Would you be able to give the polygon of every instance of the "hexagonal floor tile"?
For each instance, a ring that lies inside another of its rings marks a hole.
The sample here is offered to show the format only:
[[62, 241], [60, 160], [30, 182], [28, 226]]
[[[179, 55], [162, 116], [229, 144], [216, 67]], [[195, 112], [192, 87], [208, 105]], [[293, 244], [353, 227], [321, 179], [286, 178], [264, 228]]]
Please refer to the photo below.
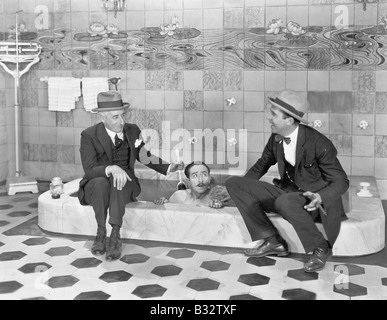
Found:
[[0, 294], [3, 294], [12, 293], [20, 289], [23, 285], [16, 281], [10, 281], [6, 282], [0, 282]]
[[345, 275], [350, 276], [363, 275], [366, 273], [364, 268], [356, 265], [350, 264], [341, 264], [339, 265], [335, 265], [334, 268], [335, 272], [338, 273], [345, 273]]
[[32, 246], [43, 245], [51, 241], [52, 240], [43, 237], [41, 238], [32, 238], [28, 239], [25, 241], [23, 241], [24, 244], [28, 246]]
[[8, 204], [6, 205], [0, 205], [0, 210], [7, 210], [13, 208], [13, 206]]
[[129, 280], [133, 275], [124, 271], [120, 270], [122, 271], [118, 271], [108, 272], [104, 273], [99, 279], [100, 279], [108, 283], [123, 282], [125, 282]]
[[2, 220], [1, 222], [0, 220], [0, 227], [6, 226], [6, 225], [10, 224], [10, 222]]
[[0, 242], [0, 247], [4, 246], [4, 243]]
[[383, 286], [387, 286], [387, 278], [382, 278], [381, 281], [382, 279], [382, 284]]
[[266, 257], [260, 257], [262, 258], [254, 257], [249, 257], [246, 262], [253, 265], [260, 267], [270, 266], [274, 266], [277, 262], [276, 260]]
[[26, 274], [30, 274], [43, 272], [48, 270], [53, 267], [52, 266], [46, 263], [42, 262], [38, 263], [33, 263], [27, 264], [20, 268], [18, 270]]
[[38, 208], [38, 202], [34, 203], [31, 204], [27, 206], [29, 207], [32, 208]]
[[73, 299], [75, 300], [108, 300], [111, 296], [106, 293], [102, 291], [93, 291], [91, 292], [84, 292], [78, 295]]
[[52, 248], [45, 252], [48, 255], [52, 257], [62, 256], [66, 256], [70, 254], [76, 250], [72, 248], [67, 246], [68, 247], [60, 247]]
[[305, 289], [291, 289], [287, 290], [284, 290], [282, 296], [282, 298], [289, 300], [316, 300], [316, 294], [312, 292], [304, 290]]
[[219, 282], [206, 278], [204, 279], [197, 279], [189, 281], [188, 285], [186, 286], [197, 291], [203, 291], [216, 290], [219, 288], [220, 284]]
[[102, 263], [102, 261], [95, 258], [79, 258], [81, 259], [77, 259], [71, 263], [71, 265], [79, 269], [92, 268], [94, 268], [98, 266]]
[[368, 292], [367, 288], [364, 287], [356, 284], [350, 283], [346, 284], [344, 284], [339, 287], [336, 284], [334, 287], [334, 292], [345, 295], [345, 296], [352, 297], [366, 296], [368, 293]]
[[72, 276], [57, 276], [59, 277], [54, 277], [49, 279], [45, 284], [52, 288], [58, 288], [71, 287], [78, 282], [80, 280]]
[[161, 277], [165, 277], [176, 276], [180, 274], [183, 269], [175, 266], [173, 265], [167, 265], [165, 266], [161, 266], [154, 268], [152, 272], [150, 273], [157, 275]]
[[134, 264], [143, 263], [147, 262], [150, 258], [151, 257], [141, 254], [130, 254], [132, 255], [127, 255], [123, 256], [120, 260], [125, 263], [130, 264]]
[[23, 217], [27, 216], [31, 214], [31, 212], [27, 211], [14, 211], [12, 212], [8, 214], [6, 214], [10, 217]]
[[5, 252], [1, 254], [0, 255], [0, 261], [12, 261], [19, 260], [26, 256], [26, 254], [20, 251], [16, 251], [12, 252]]
[[241, 295], [235, 295], [230, 297], [230, 300], [263, 300], [259, 298], [251, 295], [249, 294], [243, 294]]
[[212, 272], [220, 271], [224, 271], [229, 269], [231, 265], [222, 261], [207, 261], [202, 263], [201, 268], [203, 268]]
[[301, 281], [309, 281], [316, 280], [319, 278], [319, 274], [317, 273], [306, 273], [303, 269], [300, 269], [296, 270], [289, 270], [287, 276], [294, 279]]
[[168, 254], [167, 256], [177, 259], [181, 259], [192, 258], [195, 254], [195, 252], [187, 249], [179, 249], [175, 250], [171, 250]]
[[34, 198], [24, 197], [18, 197], [20, 198], [16, 198], [12, 199], [12, 201], [17, 203], [22, 202], [26, 202], [31, 200]]
[[256, 286], [265, 285], [269, 283], [270, 282], [270, 278], [267, 277], [256, 273], [252, 274], [249, 274], [241, 275], [238, 280], [240, 282], [250, 286]]
[[156, 285], [150, 285], [140, 286], [135, 289], [132, 293], [132, 294], [137, 296], [143, 299], [152, 298], [162, 297], [167, 290], [167, 289], [159, 285], [155, 284]]

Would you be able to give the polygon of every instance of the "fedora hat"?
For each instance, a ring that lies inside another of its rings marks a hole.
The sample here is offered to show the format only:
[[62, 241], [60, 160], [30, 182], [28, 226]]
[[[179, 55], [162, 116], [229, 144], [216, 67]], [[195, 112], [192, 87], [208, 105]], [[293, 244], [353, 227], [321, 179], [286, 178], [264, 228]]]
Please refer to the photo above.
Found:
[[279, 108], [280, 110], [294, 118], [305, 124], [309, 124], [309, 122], [302, 117], [308, 112], [309, 107], [309, 103], [307, 99], [297, 92], [290, 90], [282, 90], [276, 98], [269, 97], [269, 102], [273, 105]]
[[102, 92], [98, 94], [97, 99], [97, 108], [92, 109], [93, 112], [97, 112], [116, 111], [127, 109], [130, 105], [129, 103], [124, 103], [120, 94], [118, 91], [108, 91], [106, 92]]

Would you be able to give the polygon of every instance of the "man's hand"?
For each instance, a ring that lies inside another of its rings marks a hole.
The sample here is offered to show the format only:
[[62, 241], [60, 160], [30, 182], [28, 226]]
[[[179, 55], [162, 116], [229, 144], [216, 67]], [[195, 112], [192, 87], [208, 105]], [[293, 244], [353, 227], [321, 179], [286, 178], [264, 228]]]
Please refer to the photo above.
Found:
[[180, 161], [176, 163], [171, 163], [170, 168], [170, 173], [175, 172], [179, 170], [184, 170], [184, 162], [182, 161]]
[[169, 200], [164, 197], [160, 197], [162, 198], [156, 199], [154, 200], [154, 204], [158, 205], [162, 205], [169, 202]]
[[109, 166], [106, 171], [106, 172], [109, 176], [112, 175], [113, 179], [113, 184], [116, 189], [117, 187], [117, 190], [121, 191], [128, 181], [132, 181], [132, 180], [126, 172], [121, 168], [119, 166], [113, 165], [114, 166]]
[[308, 211], [313, 211], [319, 209], [321, 209], [324, 214], [326, 215], [326, 214], [325, 210], [321, 207], [322, 201], [321, 196], [317, 193], [313, 193], [308, 191], [308, 192], [303, 193], [303, 196], [309, 198], [311, 201], [308, 205], [304, 206], [304, 210], [305, 209]]

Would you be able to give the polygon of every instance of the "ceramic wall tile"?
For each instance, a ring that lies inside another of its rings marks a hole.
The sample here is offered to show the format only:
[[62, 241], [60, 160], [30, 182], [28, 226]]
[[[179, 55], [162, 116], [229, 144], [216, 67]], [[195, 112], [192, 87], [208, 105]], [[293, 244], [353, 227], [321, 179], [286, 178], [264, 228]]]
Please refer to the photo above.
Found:
[[242, 71], [225, 71], [223, 81], [224, 79], [224, 90], [235, 91], [239, 90], [243, 90], [243, 76]]
[[376, 89], [376, 76], [375, 72], [371, 71], [355, 71], [353, 75], [353, 89], [356, 91], [375, 91]]
[[376, 157], [381, 158], [387, 158], [387, 136], [376, 136], [375, 141], [375, 149]]
[[184, 109], [187, 110], [203, 110], [204, 106], [203, 102], [204, 98], [203, 91], [184, 91]]
[[243, 7], [239, 8], [225, 8], [224, 11], [224, 28], [243, 28], [244, 26], [244, 11]]
[[364, 113], [373, 114], [375, 109], [375, 93], [369, 92], [354, 92], [353, 95], [353, 112], [356, 113]]
[[73, 146], [59, 145], [57, 147], [57, 161], [60, 162], [64, 163], [73, 164], [75, 163], [75, 151]]
[[219, 91], [223, 89], [223, 71], [205, 70], [203, 76], [203, 82], [204, 90], [211, 91]]
[[335, 135], [330, 135], [330, 138], [332, 142], [335, 146], [338, 151], [338, 154], [343, 155], [352, 155], [352, 137], [349, 135], [337, 135], [333, 134]]
[[330, 104], [330, 111], [334, 113], [352, 113], [352, 107], [353, 103], [352, 98], [352, 92], [331, 92], [330, 95], [329, 106]]
[[374, 157], [357, 157], [353, 156], [352, 159], [352, 175], [361, 176], [375, 176], [375, 162]]
[[57, 160], [57, 145], [55, 144], [50, 144], [52, 145], [46, 144], [42, 144], [41, 147], [41, 161], [44, 162], [56, 162]]
[[185, 111], [184, 122], [184, 128], [188, 130], [203, 129], [204, 123], [204, 115], [202, 111], [187, 111], [186, 113]]
[[374, 135], [375, 133], [375, 116], [372, 114], [353, 114], [353, 126], [352, 131], [353, 135], [361, 135], [365, 136]]
[[348, 114], [330, 114], [330, 134], [339, 134], [350, 135], [352, 130], [352, 115]]
[[146, 91], [146, 109], [157, 109], [162, 110], [164, 109], [165, 97], [165, 92], [163, 91]]
[[145, 76], [145, 88], [148, 90], [160, 90], [164, 89], [165, 83], [165, 72], [160, 70], [156, 71], [146, 71]]
[[376, 95], [376, 110], [375, 112], [379, 114], [384, 113], [382, 114], [387, 113], [387, 92], [377, 92]]
[[28, 161], [39, 161], [40, 159], [40, 145], [38, 144], [23, 143], [23, 160]]
[[313, 112], [324, 113], [328, 113], [330, 109], [330, 93], [328, 92], [317, 92], [311, 91], [307, 93], [307, 98], [309, 102], [310, 106], [310, 111]]
[[212, 130], [219, 129], [223, 128], [223, 112], [219, 112], [205, 111], [204, 114], [204, 128], [207, 128]]
[[223, 112], [224, 106], [224, 93], [220, 91], [204, 91], [204, 109], [210, 111], [212, 111], [217, 110], [215, 111], [222, 110]]
[[376, 117], [375, 131], [376, 135], [387, 135], [387, 125], [386, 127], [387, 119], [387, 114], [377, 114]]
[[73, 113], [71, 112], [56, 112], [56, 123], [57, 127], [72, 127], [74, 126], [74, 122]]
[[246, 7], [245, 12], [245, 27], [248, 28], [260, 28], [265, 27], [265, 11], [264, 7]]
[[165, 89], [170, 91], [179, 90], [183, 90], [184, 88], [184, 75], [182, 71], [166, 71], [165, 74]]
[[168, 110], [183, 110], [184, 104], [184, 92], [182, 91], [166, 91], [165, 96], [165, 109]]
[[375, 144], [375, 140], [374, 136], [353, 136], [352, 141], [352, 155], [355, 156], [363, 156], [374, 157], [375, 153], [375, 149], [374, 144]]

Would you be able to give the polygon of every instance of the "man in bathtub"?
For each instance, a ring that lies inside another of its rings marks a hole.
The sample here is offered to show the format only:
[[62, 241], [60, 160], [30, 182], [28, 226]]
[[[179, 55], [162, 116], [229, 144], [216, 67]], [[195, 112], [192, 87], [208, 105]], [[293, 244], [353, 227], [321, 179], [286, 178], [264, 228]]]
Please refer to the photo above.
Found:
[[[81, 181], [78, 195], [81, 205], [89, 205], [93, 207], [98, 228], [96, 237], [91, 250], [94, 255], [102, 255], [106, 253], [106, 261], [113, 261], [119, 259], [121, 255], [121, 246], [120, 229], [122, 225], [126, 204], [130, 202], [134, 202], [141, 191], [140, 185], [134, 171], [134, 165], [137, 160], [154, 170], [165, 175], [184, 167], [184, 163], [167, 164], [161, 159], [153, 155], [144, 147], [144, 143], [141, 139], [141, 131], [137, 125], [125, 123], [125, 116], [129, 107], [129, 103], [123, 103], [121, 96], [117, 91], [109, 91], [98, 94], [97, 101], [97, 108], [92, 110], [98, 113], [101, 122], [84, 130], [81, 134], [80, 154], [85, 175]], [[108, 243], [106, 239], [106, 223], [109, 212], [109, 224], [113, 227]]]
[[164, 197], [154, 200], [154, 204], [161, 205], [165, 203], [175, 203], [190, 204], [200, 206], [205, 206], [217, 209], [224, 207], [230, 198], [224, 186], [213, 186], [213, 181], [210, 174], [210, 168], [204, 162], [198, 161], [200, 162], [193, 162], [187, 165], [184, 172], [188, 180], [189, 189], [179, 190], [172, 194], [172, 195], [168, 200]]

